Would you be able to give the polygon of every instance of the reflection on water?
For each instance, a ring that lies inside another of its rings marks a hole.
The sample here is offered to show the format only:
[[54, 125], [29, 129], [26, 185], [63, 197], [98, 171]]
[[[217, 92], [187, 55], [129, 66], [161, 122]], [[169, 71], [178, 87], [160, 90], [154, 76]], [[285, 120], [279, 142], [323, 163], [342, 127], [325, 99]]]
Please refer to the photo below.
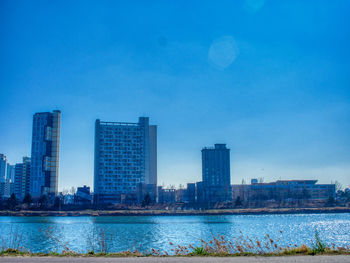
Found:
[[209, 241], [214, 236], [223, 235], [229, 239], [243, 235], [252, 238], [262, 240], [267, 233], [275, 240], [279, 240], [281, 246], [306, 244], [311, 245], [315, 229], [319, 231], [321, 238], [329, 245], [343, 246], [350, 245], [350, 214], [345, 214], [304, 214], [300, 215], [253, 215], [209, 216], [177, 216], [101, 217], [0, 217], [0, 246], [6, 245], [12, 237], [16, 235], [20, 237], [20, 245], [33, 252], [61, 251], [65, 246], [77, 252], [85, 252], [94, 248], [102, 231], [107, 241], [109, 251], [139, 250], [148, 251], [152, 248], [170, 251], [171, 247], [168, 242], [183, 245], [200, 245], [200, 238]]

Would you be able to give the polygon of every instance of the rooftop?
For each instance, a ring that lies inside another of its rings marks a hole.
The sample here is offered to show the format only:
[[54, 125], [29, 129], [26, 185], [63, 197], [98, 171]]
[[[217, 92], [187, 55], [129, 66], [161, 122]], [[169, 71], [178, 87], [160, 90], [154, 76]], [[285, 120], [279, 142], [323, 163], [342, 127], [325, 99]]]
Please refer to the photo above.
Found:
[[214, 144], [214, 147], [205, 147], [201, 150], [208, 150], [223, 149], [228, 149], [226, 146], [226, 144]]
[[136, 126], [140, 125], [138, 123], [124, 122], [106, 122], [100, 121], [101, 126], [102, 125], [111, 126]]

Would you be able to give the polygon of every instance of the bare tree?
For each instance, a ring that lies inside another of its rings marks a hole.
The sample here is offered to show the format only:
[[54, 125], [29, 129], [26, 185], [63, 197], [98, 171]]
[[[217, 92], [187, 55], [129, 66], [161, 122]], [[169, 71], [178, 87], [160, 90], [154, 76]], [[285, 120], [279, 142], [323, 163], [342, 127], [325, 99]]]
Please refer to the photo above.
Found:
[[71, 187], [70, 191], [69, 191], [71, 195], [74, 195], [76, 192], [76, 188], [75, 187]]
[[343, 187], [341, 183], [337, 181], [335, 181], [334, 184], [335, 184], [336, 192], [338, 192], [338, 191], [343, 189]]
[[62, 191], [62, 195], [64, 195], [64, 196], [68, 194], [69, 192], [69, 190], [65, 188], [64, 187]]

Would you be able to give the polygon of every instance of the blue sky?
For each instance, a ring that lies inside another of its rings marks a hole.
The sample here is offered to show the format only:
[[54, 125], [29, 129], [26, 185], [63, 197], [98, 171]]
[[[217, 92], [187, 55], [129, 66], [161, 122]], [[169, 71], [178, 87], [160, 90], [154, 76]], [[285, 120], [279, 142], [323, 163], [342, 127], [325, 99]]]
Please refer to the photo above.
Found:
[[263, 176], [266, 181], [281, 179], [318, 179], [322, 184], [337, 180], [345, 186], [350, 184], [350, 34], [350, 1], [284, 1], [260, 0], [214, 1], [22, 1], [1, 0], [0, 5], [0, 152], [5, 153], [11, 163], [19, 162], [23, 156], [30, 155], [32, 115], [36, 112], [60, 109], [62, 113], [61, 155], [59, 189], [93, 183], [93, 144], [95, 120], [136, 122], [139, 116], [150, 116], [152, 124], [158, 124], [158, 182], [167, 185], [199, 181], [201, 177], [201, 148], [216, 143], [227, 143], [231, 150], [231, 175], [233, 184]]

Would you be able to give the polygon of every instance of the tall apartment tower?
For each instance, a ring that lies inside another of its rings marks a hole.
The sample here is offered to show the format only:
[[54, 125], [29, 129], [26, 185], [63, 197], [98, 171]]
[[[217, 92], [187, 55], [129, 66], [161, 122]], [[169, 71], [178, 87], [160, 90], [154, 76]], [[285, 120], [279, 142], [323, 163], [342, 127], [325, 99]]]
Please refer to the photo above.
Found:
[[10, 165], [12, 164], [7, 163], [6, 174], [6, 181], [13, 183], [15, 178], [15, 165]]
[[231, 195], [230, 170], [230, 149], [226, 148], [226, 144], [215, 144], [214, 148], [206, 148], [208, 147], [202, 149], [202, 176], [203, 184], [204, 198], [206, 202], [221, 202], [228, 201], [232, 199]]
[[14, 171], [14, 165], [10, 165], [7, 161], [6, 157], [4, 154], [0, 154], [0, 198], [8, 198], [13, 192]]
[[5, 195], [6, 191], [6, 186], [7, 166], [7, 159], [5, 155], [4, 154], [0, 154], [0, 199], [6, 197]]
[[31, 164], [31, 159], [28, 157], [23, 157], [23, 162], [21, 163], [17, 163], [15, 166], [15, 173], [14, 188], [14, 192], [17, 198], [21, 201], [22, 201], [26, 194], [29, 193], [29, 189]]
[[137, 199], [138, 186], [141, 184], [151, 184], [156, 186], [157, 182], [157, 125], [149, 125], [149, 117], [140, 117], [138, 123], [114, 122], [104, 122], [97, 119], [95, 125], [95, 136], [94, 189], [94, 199], [96, 203], [119, 203], [126, 199], [133, 200]]
[[0, 183], [3, 182], [5, 182], [7, 173], [7, 159], [5, 155], [4, 154], [0, 154]]
[[58, 187], [59, 161], [60, 128], [60, 123], [61, 113], [58, 109], [54, 111], [38, 113], [34, 114], [33, 119], [32, 147], [31, 154], [31, 164], [30, 187], [30, 194], [35, 198], [39, 197], [44, 194], [52, 196], [57, 195]]

